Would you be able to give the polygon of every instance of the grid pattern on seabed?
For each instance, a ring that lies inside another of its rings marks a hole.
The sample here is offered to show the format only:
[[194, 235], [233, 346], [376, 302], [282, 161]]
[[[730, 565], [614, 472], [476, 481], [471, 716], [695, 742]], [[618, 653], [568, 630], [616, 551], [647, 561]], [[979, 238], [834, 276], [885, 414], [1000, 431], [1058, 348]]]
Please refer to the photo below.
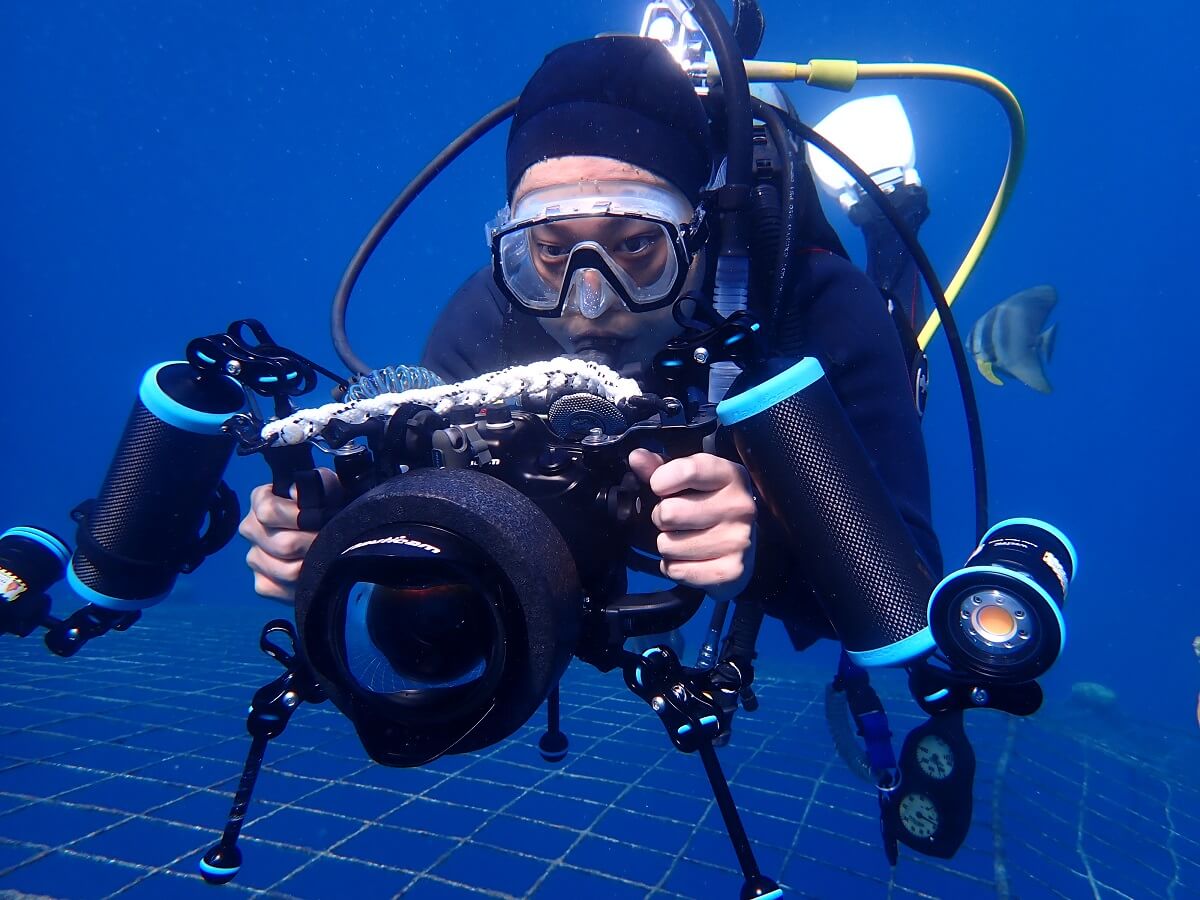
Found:
[[[365, 897], [736, 897], [742, 880], [698, 758], [674, 752], [649, 708], [626, 691], [617, 672], [603, 675], [576, 663], [563, 681], [564, 729], [572, 741], [566, 762], [546, 765], [536, 753], [540, 714], [508, 742], [411, 770], [387, 769], [368, 760], [347, 721], [329, 705], [300, 708], [285, 733], [271, 743], [241, 840], [245, 863], [235, 882], [219, 889], [201, 884], [196, 861], [220, 835], [249, 742], [243, 722], [252, 690], [279, 674], [278, 665], [256, 651], [258, 628], [244, 616], [163, 607], [127, 632], [98, 639], [69, 661], [52, 657], [37, 639], [0, 638], [0, 897], [32, 894], [56, 897], [139, 897], [176, 896]], [[890, 869], [879, 845], [875, 795], [834, 755], [824, 719], [822, 673], [757, 681], [761, 710], [737, 717], [733, 742], [719, 753], [762, 869], [795, 897], [1200, 897], [1200, 791], [1188, 771], [1028, 721], [987, 713], [970, 714], [967, 725], [978, 755], [974, 826], [958, 856], [944, 863], [901, 850], [900, 866]], [[901, 735], [919, 722], [910, 700], [891, 698], [893, 731]]]

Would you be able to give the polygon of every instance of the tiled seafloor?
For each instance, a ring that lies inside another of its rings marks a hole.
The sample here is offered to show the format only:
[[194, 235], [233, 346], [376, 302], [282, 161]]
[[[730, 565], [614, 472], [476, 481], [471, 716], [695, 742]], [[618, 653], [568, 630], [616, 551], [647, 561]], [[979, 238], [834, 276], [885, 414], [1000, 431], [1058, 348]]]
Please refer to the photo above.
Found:
[[[245, 863], [235, 882], [220, 888], [202, 884], [196, 862], [221, 833], [248, 744], [243, 723], [249, 697], [280, 668], [257, 650], [258, 623], [244, 611], [171, 608], [168, 603], [127, 632], [101, 637], [69, 661], [52, 657], [37, 638], [0, 637], [0, 897], [345, 897], [733, 898], [742, 882], [698, 758], [674, 751], [653, 713], [625, 689], [617, 672], [605, 676], [573, 664], [563, 683], [564, 724], [572, 749], [563, 764], [545, 764], [536, 752], [540, 713], [511, 740], [477, 753], [447, 757], [420, 769], [388, 769], [369, 762], [347, 721], [330, 704], [301, 708], [284, 734], [271, 743], [241, 841]], [[763, 870], [778, 879], [792, 897], [1200, 897], [1200, 784], [1189, 769], [1171, 765], [1153, 751], [1138, 755], [1043, 723], [973, 712], [967, 725], [978, 755], [974, 827], [959, 855], [945, 863], [901, 849], [900, 865], [890, 870], [880, 849], [875, 795], [834, 754], [823, 714], [824, 677], [797, 668], [795, 678], [765, 677], [757, 683], [762, 709], [736, 719], [734, 741], [719, 753]], [[920, 722], [911, 703], [894, 699], [892, 722], [898, 736]]]

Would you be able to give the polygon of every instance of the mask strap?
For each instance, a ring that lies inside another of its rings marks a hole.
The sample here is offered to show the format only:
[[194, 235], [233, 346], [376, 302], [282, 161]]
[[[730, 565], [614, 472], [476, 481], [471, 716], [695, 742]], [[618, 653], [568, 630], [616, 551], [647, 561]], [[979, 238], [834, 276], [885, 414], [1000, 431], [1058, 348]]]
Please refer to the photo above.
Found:
[[696, 208], [695, 214], [691, 223], [681, 229], [684, 244], [690, 256], [694, 257], [707, 243], [711, 233], [707, 208], [705, 201], [702, 201]]
[[[723, 321], [716, 313], [709, 303], [705, 302], [703, 296], [700, 292], [688, 292], [677, 299], [672, 306], [672, 313], [675, 321], [682, 329], [703, 332], [718, 327]], [[687, 299], [692, 301], [695, 311], [694, 317], [687, 316], [684, 312], [684, 303]]]

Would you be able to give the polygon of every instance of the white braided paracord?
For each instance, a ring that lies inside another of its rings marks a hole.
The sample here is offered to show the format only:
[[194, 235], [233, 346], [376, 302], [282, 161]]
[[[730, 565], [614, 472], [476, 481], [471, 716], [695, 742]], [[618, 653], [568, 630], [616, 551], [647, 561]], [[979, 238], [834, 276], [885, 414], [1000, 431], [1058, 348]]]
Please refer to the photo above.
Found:
[[458, 405], [478, 408], [524, 398], [539, 403], [547, 403], [556, 395], [571, 392], [591, 393], [614, 402], [620, 402], [641, 394], [641, 389], [635, 380], [622, 377], [610, 367], [588, 361], [559, 357], [549, 361], [511, 367], [453, 384], [381, 395], [371, 398], [299, 410], [287, 418], [266, 423], [261, 435], [275, 446], [298, 444], [320, 433], [334, 419], [350, 424], [359, 424], [371, 418], [391, 416], [403, 403], [427, 406], [442, 415]]

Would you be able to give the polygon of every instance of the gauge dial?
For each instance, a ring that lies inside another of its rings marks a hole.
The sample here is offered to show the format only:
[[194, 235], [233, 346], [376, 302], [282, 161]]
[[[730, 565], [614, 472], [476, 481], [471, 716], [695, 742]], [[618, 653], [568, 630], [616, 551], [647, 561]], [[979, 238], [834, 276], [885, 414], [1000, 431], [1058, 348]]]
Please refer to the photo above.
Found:
[[937, 809], [933, 802], [927, 795], [919, 793], [907, 794], [899, 803], [899, 815], [902, 825], [913, 835], [918, 838], [929, 838], [937, 831], [939, 823], [939, 817]]
[[916, 747], [915, 757], [922, 771], [931, 778], [941, 780], [952, 774], [955, 764], [955, 760], [953, 752], [945, 740], [935, 734], [929, 734], [920, 739]]

